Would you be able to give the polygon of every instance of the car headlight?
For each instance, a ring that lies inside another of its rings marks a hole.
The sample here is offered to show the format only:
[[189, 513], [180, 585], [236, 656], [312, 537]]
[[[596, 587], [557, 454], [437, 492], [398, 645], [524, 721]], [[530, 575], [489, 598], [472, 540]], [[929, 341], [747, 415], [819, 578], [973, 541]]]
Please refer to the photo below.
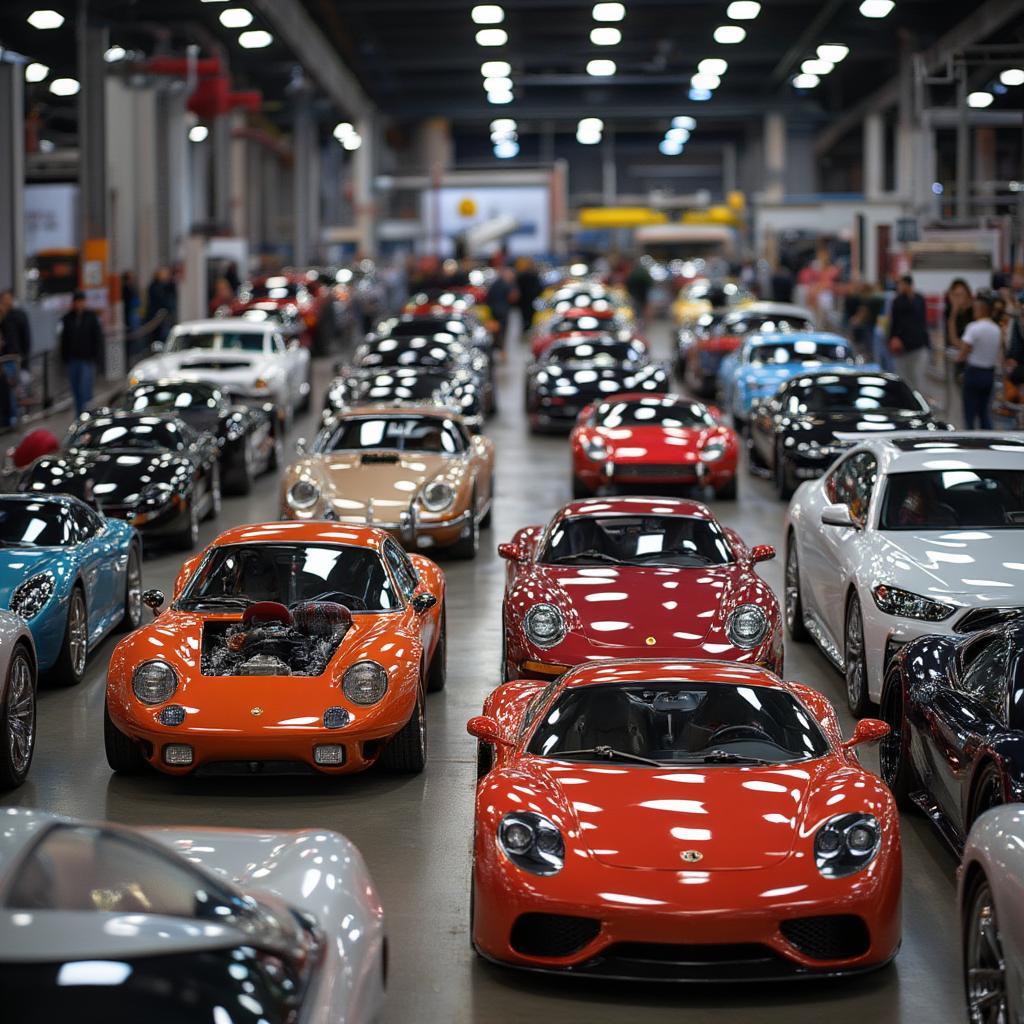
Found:
[[604, 461], [608, 455], [608, 450], [605, 441], [599, 436], [592, 436], [583, 441], [582, 447], [587, 457], [594, 461]]
[[566, 634], [566, 628], [564, 618], [560, 610], [553, 605], [546, 603], [541, 603], [532, 606], [525, 615], [523, 625], [527, 638], [538, 647], [549, 648], [560, 642]]
[[885, 584], [879, 584], [873, 588], [872, 593], [876, 606], [887, 614], [934, 622], [945, 620], [955, 611], [955, 607]]
[[737, 608], [729, 615], [726, 625], [726, 633], [731, 642], [738, 647], [745, 649], [752, 649], [763, 641], [768, 631], [769, 626], [768, 619], [762, 608], [753, 604], [744, 604]]
[[174, 494], [174, 488], [169, 484], [161, 483], [148, 485], [140, 494], [139, 499], [139, 504], [154, 508], [158, 508], [164, 506], [170, 501]]
[[287, 493], [287, 503], [294, 509], [307, 509], [311, 507], [319, 500], [320, 494], [319, 488], [312, 482], [307, 479], [300, 479], [293, 484]]
[[169, 699], [176, 691], [178, 684], [177, 674], [173, 667], [164, 661], [158, 660], [145, 661], [135, 669], [132, 679], [132, 687], [136, 697], [144, 704], [153, 705], [162, 703]]
[[372, 661], [360, 661], [349, 667], [343, 677], [342, 688], [346, 697], [354, 703], [365, 706], [372, 705], [380, 701], [387, 691], [388, 685], [387, 673], [381, 665]]
[[533, 874], [545, 876], [557, 874], [563, 867], [565, 855], [564, 840], [558, 827], [546, 817], [536, 812], [517, 812], [507, 813], [499, 824], [497, 836], [499, 846], [505, 855], [517, 866]]
[[713, 462], [722, 458], [725, 453], [725, 445], [719, 442], [707, 444], [700, 452], [700, 459], [704, 462]]
[[815, 836], [814, 845], [815, 862], [820, 873], [826, 878], [839, 878], [847, 876], [865, 868], [877, 855], [881, 842], [881, 825], [873, 815], [866, 813], [848, 813], [833, 817], [823, 824]]
[[26, 621], [31, 619], [40, 612], [55, 591], [55, 578], [52, 572], [46, 570], [30, 577], [17, 586], [13, 592], [10, 603], [10, 611], [18, 615]]
[[450, 506], [453, 502], [455, 497], [453, 488], [446, 482], [442, 480], [433, 480], [426, 484], [420, 492], [419, 499], [424, 508], [431, 512], [441, 512]]

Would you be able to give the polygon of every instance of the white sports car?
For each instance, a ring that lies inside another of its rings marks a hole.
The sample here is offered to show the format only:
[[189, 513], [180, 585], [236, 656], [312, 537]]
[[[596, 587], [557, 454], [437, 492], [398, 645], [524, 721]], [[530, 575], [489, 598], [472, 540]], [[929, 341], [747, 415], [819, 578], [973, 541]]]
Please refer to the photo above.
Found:
[[36, 811], [7, 807], [0, 832], [0, 886], [5, 894], [0, 914], [0, 985], [7, 1019], [14, 1021], [142, 1021], [159, 1024], [188, 1020], [240, 1024], [291, 1024], [297, 1020], [367, 1024], [378, 1019], [383, 1006], [386, 958], [382, 914], [376, 890], [358, 850], [338, 833], [316, 829], [286, 832], [215, 829], [130, 829], [108, 824], [89, 824]]
[[885, 668], [896, 649], [923, 634], [959, 635], [996, 624], [1024, 612], [1024, 436], [971, 431], [967, 433], [891, 433], [864, 440], [863, 435], [839, 435], [842, 441], [859, 441], [818, 480], [804, 482], [794, 495], [786, 517], [785, 605], [787, 625], [794, 641], [811, 636], [845, 676], [848, 702], [853, 713], [863, 715], [880, 696]]
[[260, 322], [238, 318], [217, 318], [182, 323], [173, 328], [163, 349], [156, 354], [141, 361], [131, 369], [131, 382], [176, 378], [209, 383], [243, 401], [247, 398], [273, 402], [288, 420], [293, 412], [307, 407], [310, 396], [310, 353], [294, 339], [286, 342], [279, 325], [268, 321]]

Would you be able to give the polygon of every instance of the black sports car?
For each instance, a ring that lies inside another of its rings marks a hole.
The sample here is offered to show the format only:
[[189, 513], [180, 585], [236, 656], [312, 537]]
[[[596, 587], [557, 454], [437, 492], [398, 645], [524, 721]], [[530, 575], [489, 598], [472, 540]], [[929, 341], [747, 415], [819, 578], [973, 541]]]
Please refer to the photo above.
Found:
[[890, 725], [891, 733], [880, 742], [880, 773], [903, 808], [915, 804], [924, 809], [953, 848], [960, 852], [973, 822], [984, 811], [996, 805], [1024, 800], [1024, 616], [1005, 618], [1023, 610], [992, 609], [989, 620], [1002, 623], [958, 637], [924, 636], [910, 642], [895, 655], [886, 671], [881, 698], [881, 717]]
[[367, 342], [389, 337], [396, 338], [450, 336], [470, 347], [477, 349], [486, 356], [490, 356], [492, 345], [491, 333], [474, 318], [468, 318], [457, 312], [449, 316], [439, 313], [407, 313], [387, 318], [379, 322], [367, 337]]
[[219, 448], [211, 433], [198, 433], [177, 416], [118, 411], [84, 415], [71, 427], [62, 452], [36, 460], [22, 475], [17, 489], [30, 493], [69, 493], [96, 506], [105, 515], [128, 520], [147, 537], [169, 538], [187, 550], [196, 549], [200, 519], [218, 514], [221, 502]]
[[122, 391], [111, 400], [111, 407], [141, 413], [168, 413], [178, 416], [197, 432], [213, 434], [219, 446], [221, 479], [225, 492], [239, 494], [250, 493], [256, 476], [277, 468], [282, 462], [282, 427], [272, 403], [235, 404], [221, 389], [206, 383], [169, 379], [152, 382], [141, 382]]
[[662, 365], [652, 362], [646, 345], [640, 339], [620, 340], [613, 336], [599, 335], [556, 340], [526, 372], [525, 404], [531, 431], [546, 429], [571, 429], [580, 411], [592, 402], [621, 391], [661, 393], [670, 390], [670, 376]]
[[950, 429], [948, 424], [935, 419], [925, 399], [895, 374], [852, 367], [848, 370], [826, 370], [804, 374], [789, 380], [770, 398], [754, 400], [749, 419], [750, 469], [772, 475], [780, 498], [788, 498], [800, 481], [820, 477], [839, 454], [853, 442], [837, 439], [837, 434], [870, 434], [890, 430]]

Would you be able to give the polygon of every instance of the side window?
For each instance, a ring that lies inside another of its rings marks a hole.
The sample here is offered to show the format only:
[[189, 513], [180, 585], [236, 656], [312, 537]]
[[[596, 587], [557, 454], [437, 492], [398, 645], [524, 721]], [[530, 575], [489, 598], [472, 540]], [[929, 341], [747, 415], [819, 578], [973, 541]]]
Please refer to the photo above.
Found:
[[98, 534], [102, 527], [102, 520], [89, 509], [72, 506], [70, 512], [74, 535], [77, 541], [81, 542], [90, 539]]
[[519, 735], [523, 736], [539, 714], [561, 682], [560, 677], [551, 681], [537, 696], [528, 707], [520, 723]]
[[417, 575], [407, 555], [393, 542], [389, 541], [384, 544], [383, 553], [386, 561], [393, 574], [399, 589], [406, 601], [410, 600], [416, 588], [418, 581]]
[[863, 524], [866, 519], [871, 498], [877, 479], [877, 464], [874, 456], [867, 452], [859, 452], [843, 461], [828, 477], [825, 484], [826, 492], [831, 502], [848, 506], [853, 518]]
[[988, 711], [1000, 720], [1005, 719], [1010, 651], [1010, 643], [1007, 637], [996, 637], [984, 643], [980, 651], [967, 653], [968, 664], [955, 687], [957, 691], [979, 703]]
[[284, 352], [286, 348], [284, 340], [282, 336], [278, 334], [272, 335], [272, 351], [277, 354], [280, 354]]

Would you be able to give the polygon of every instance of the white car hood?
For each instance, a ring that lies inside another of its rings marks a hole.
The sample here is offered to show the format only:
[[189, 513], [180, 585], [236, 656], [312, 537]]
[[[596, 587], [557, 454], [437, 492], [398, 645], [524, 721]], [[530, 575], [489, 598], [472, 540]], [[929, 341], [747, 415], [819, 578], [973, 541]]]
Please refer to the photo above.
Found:
[[259, 353], [194, 349], [158, 355], [143, 360], [133, 368], [132, 374], [141, 380], [149, 380], [165, 378], [179, 378], [189, 380], [203, 380], [227, 384], [250, 384], [260, 377], [266, 377], [276, 368], [272, 357]]
[[971, 530], [892, 531], [876, 534], [881, 542], [875, 553], [875, 582], [885, 583], [956, 605], [1008, 607], [1024, 606], [1024, 530], [1009, 529], [991, 530], [975, 529]]

